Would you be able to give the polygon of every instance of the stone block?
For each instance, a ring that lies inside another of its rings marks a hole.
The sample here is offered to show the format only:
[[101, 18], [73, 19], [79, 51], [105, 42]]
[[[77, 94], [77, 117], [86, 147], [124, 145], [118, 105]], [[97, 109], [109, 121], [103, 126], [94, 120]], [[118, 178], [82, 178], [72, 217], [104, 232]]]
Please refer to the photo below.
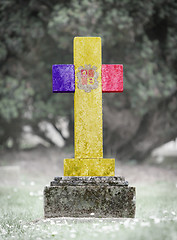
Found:
[[62, 64], [58, 65], [53, 65], [52, 68], [53, 87], [53, 92], [74, 92], [75, 90], [75, 72], [74, 65], [72, 64]]
[[123, 90], [123, 65], [119, 64], [103, 64], [102, 67], [102, 91], [105, 92], [122, 92]]
[[114, 176], [115, 174], [115, 159], [101, 158], [93, 158], [91, 159], [64, 159], [64, 176]]
[[44, 190], [44, 214], [46, 218], [63, 217], [77, 217], [116, 218], [133, 218], [135, 215], [135, 187], [128, 187], [128, 182], [122, 177], [58, 177], [53, 180], [50, 186], [46, 186]]

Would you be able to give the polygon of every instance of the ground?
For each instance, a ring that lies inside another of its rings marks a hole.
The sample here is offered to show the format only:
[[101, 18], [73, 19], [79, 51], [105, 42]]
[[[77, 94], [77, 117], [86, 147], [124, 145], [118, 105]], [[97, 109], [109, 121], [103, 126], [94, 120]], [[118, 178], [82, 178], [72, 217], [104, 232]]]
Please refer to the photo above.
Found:
[[43, 219], [43, 192], [44, 186], [49, 184], [53, 177], [63, 175], [63, 159], [73, 156], [70, 154], [55, 148], [37, 148], [39, 149], [17, 152], [0, 152], [0, 159], [0, 239], [60, 239], [64, 240], [72, 239], [83, 240], [98, 239], [155, 239], [159, 240], [168, 239], [177, 239], [177, 206], [176, 202], [177, 196], [177, 162], [160, 163], [156, 164], [147, 162], [139, 165], [134, 161], [127, 163], [116, 162], [116, 175], [124, 176], [131, 186], [135, 186], [137, 191], [136, 219], [96, 219], [92, 218], [82, 219]]

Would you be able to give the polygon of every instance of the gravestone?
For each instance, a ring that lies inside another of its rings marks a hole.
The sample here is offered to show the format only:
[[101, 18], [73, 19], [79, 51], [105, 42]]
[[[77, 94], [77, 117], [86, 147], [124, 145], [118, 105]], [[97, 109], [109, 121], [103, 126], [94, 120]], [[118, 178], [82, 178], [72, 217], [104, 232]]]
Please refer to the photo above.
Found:
[[46, 186], [44, 190], [44, 213], [45, 217], [135, 217], [135, 187], [128, 187], [128, 182], [122, 177], [115, 177], [115, 159], [109, 158], [103, 158], [103, 140], [102, 117], [102, 92], [123, 92], [123, 66], [119, 64], [102, 65], [101, 50], [101, 38], [97, 37], [76, 37], [74, 40], [74, 64], [53, 65], [52, 71], [53, 73], [53, 92], [74, 92], [74, 118], [75, 158], [71, 159], [64, 159], [64, 177], [55, 177], [50, 186]]

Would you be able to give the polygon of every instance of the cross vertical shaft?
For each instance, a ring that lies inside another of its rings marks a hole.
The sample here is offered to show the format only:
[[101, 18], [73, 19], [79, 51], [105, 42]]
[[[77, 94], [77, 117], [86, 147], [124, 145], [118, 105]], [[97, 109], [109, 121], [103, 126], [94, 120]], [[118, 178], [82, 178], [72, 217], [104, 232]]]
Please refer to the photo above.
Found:
[[102, 97], [101, 74], [101, 40], [99, 37], [93, 38], [80, 38], [78, 37], [74, 39], [74, 54], [75, 76], [76, 80], [79, 67], [87, 65], [96, 66], [98, 74], [98, 88], [93, 90], [89, 93], [79, 89], [78, 89], [77, 85], [75, 88], [74, 99], [74, 114], [75, 122], [74, 120], [75, 128], [75, 158], [103, 158], [103, 141], [102, 118]]

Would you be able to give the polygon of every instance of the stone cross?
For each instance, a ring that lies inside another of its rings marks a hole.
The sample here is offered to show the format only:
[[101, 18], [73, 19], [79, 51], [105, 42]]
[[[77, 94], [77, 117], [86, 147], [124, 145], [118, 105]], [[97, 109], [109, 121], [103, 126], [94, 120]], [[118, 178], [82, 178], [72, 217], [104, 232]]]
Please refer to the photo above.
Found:
[[70, 64], [54, 65], [52, 69], [53, 75], [53, 92], [74, 92], [74, 127], [75, 149], [75, 159], [64, 159], [64, 176], [114, 176], [115, 168], [115, 159], [103, 158], [103, 140], [102, 117], [102, 92], [123, 92], [123, 65], [118, 64], [114, 65], [110, 64], [106, 65], [102, 65], [101, 48], [101, 38], [97, 37], [74, 37], [74, 65]]

